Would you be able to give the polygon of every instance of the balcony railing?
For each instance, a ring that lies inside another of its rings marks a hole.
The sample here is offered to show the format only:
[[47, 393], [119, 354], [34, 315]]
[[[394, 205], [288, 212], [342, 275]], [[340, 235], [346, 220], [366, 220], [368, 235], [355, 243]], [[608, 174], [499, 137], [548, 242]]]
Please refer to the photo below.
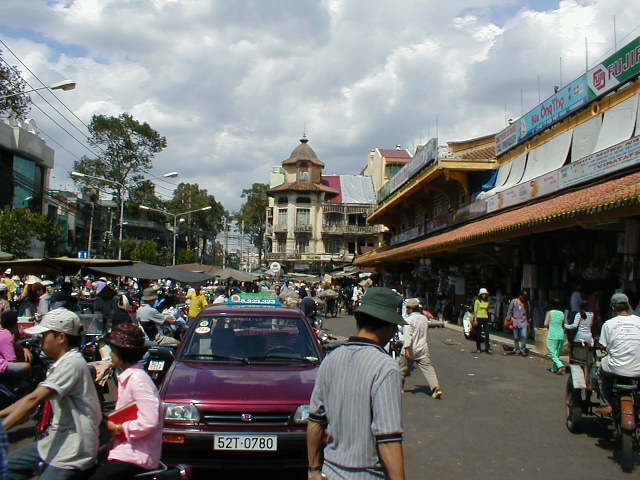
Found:
[[288, 228], [287, 224], [275, 224], [273, 227], [273, 231], [276, 233], [280, 233], [287, 232]]
[[382, 231], [382, 226], [376, 225], [356, 225], [334, 224], [324, 224], [322, 230], [323, 233], [328, 234], [336, 234], [338, 235], [351, 234], [368, 235], [378, 233]]
[[301, 232], [311, 232], [312, 230], [312, 225], [310, 224], [296, 224], [294, 227], [294, 231], [298, 233]]
[[326, 261], [347, 262], [351, 262], [354, 256], [353, 254], [309, 253], [283, 253], [280, 252], [276, 253], [267, 253], [266, 256], [267, 261], [291, 261], [295, 260], [312, 261]]

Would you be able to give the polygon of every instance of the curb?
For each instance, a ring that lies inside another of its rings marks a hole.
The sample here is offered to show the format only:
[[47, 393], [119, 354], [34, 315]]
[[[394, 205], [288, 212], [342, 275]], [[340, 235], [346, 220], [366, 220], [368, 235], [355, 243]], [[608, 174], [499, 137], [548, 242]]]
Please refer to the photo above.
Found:
[[[540, 352], [535, 349], [535, 345], [527, 343], [527, 347], [529, 350], [529, 354], [536, 357], [546, 359], [550, 359], [550, 356], [546, 353]], [[513, 341], [509, 339], [506, 339], [500, 336], [493, 335], [491, 338], [491, 343], [498, 343], [504, 345], [511, 345]], [[463, 328], [458, 325], [446, 322], [443, 322], [443, 327], [460, 333], [463, 336]]]

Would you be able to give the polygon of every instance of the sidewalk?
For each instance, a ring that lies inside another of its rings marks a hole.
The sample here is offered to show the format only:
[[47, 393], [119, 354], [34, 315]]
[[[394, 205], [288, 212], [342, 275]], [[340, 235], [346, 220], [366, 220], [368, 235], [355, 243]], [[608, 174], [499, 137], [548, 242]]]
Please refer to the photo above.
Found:
[[[506, 334], [499, 332], [490, 332], [490, 338], [492, 343], [497, 343], [503, 345], [513, 345], [513, 339], [510, 335], [509, 337], [502, 336]], [[548, 359], [550, 358], [545, 347], [542, 351], [533, 343], [528, 338], [527, 347], [531, 355], [542, 358]], [[463, 327], [449, 322], [443, 322], [443, 327], [458, 332], [463, 337]], [[566, 360], [562, 356], [561, 359]]]

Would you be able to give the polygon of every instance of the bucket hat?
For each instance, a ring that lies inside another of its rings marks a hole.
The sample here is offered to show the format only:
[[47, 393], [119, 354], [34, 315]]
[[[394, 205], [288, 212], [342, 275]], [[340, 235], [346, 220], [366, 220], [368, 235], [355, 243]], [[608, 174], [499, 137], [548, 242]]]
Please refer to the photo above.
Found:
[[75, 313], [64, 308], [57, 308], [45, 314], [40, 324], [24, 330], [28, 335], [40, 334], [49, 331], [64, 333], [71, 336], [79, 336], [82, 329], [80, 319]]
[[145, 335], [139, 327], [131, 323], [120, 323], [114, 328], [106, 338], [107, 343], [119, 348], [131, 350], [145, 350]]
[[396, 293], [390, 289], [382, 287], [370, 287], [365, 293], [360, 307], [355, 312], [356, 317], [360, 313], [366, 314], [385, 322], [401, 325], [407, 325], [400, 313], [402, 302], [402, 298]]
[[408, 307], [412, 308], [416, 308], [420, 306], [420, 300], [417, 298], [410, 298], [405, 301], [405, 305]]
[[478, 295], [487, 294], [489, 293], [487, 289], [485, 288], [480, 288]]
[[152, 288], [145, 288], [142, 295], [141, 300], [146, 301], [156, 300], [157, 299], [157, 295], [156, 291]]

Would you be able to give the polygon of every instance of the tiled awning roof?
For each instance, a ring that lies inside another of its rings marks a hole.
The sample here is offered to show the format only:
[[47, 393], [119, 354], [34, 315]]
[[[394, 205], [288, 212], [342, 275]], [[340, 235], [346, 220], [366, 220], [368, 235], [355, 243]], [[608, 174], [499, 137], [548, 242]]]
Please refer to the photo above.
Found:
[[501, 213], [469, 223], [440, 234], [402, 246], [381, 251], [374, 251], [358, 257], [353, 262], [357, 265], [369, 265], [379, 263], [397, 261], [470, 246], [511, 237], [516, 237], [538, 232], [566, 228], [574, 225], [582, 219], [607, 213], [614, 217], [617, 212], [627, 216], [640, 214], [640, 172], [636, 172], [620, 178], [559, 195], [555, 197]]
[[339, 192], [335, 189], [328, 186], [322, 184], [310, 183], [286, 183], [270, 189], [266, 193], [275, 193], [285, 191], [295, 191], [310, 192], [321, 191], [325, 192], [329, 194], [338, 194]]

